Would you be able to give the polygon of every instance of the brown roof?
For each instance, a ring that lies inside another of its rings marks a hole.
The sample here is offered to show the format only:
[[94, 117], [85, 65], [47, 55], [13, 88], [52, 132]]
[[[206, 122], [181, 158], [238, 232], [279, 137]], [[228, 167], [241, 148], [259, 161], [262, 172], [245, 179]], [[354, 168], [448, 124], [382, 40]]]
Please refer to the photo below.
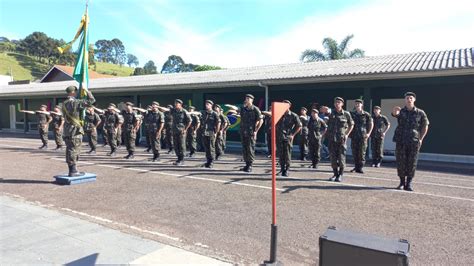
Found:
[[[62, 71], [72, 77], [73, 75], [74, 67], [63, 65], [55, 65], [52, 67], [54, 67]], [[97, 73], [97, 72], [90, 70], [89, 71], [89, 79], [108, 78], [115, 77], [115, 76]]]

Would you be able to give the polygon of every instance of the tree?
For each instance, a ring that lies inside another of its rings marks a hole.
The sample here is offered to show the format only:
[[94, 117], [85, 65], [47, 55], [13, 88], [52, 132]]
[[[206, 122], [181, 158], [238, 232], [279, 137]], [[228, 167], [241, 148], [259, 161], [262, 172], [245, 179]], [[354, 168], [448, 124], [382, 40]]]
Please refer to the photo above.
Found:
[[194, 71], [203, 71], [218, 70], [222, 69], [222, 68], [218, 66], [206, 65], [199, 65], [194, 68]]
[[40, 60], [45, 57], [46, 57], [52, 52], [51, 41], [50, 39], [45, 33], [41, 32], [33, 32], [33, 33], [29, 35], [22, 40], [20, 41], [20, 45], [25, 52], [29, 55], [37, 56]]
[[157, 74], [157, 69], [153, 61], [151, 60], [150, 60], [144, 65], [143, 69], [146, 75], [147, 74]]
[[135, 65], [135, 67], [139, 65], [139, 63], [138, 59], [135, 55], [131, 54], [127, 54], [127, 64], [128, 64], [130, 68], [132, 66], [130, 65]]
[[144, 69], [140, 67], [136, 67], [134, 70], [134, 73], [132, 75], [136, 76], [139, 75], [146, 75], [146, 74]]
[[94, 46], [93, 44], [89, 44], [88, 52], [88, 56], [89, 64], [92, 65], [96, 65], [95, 58], [95, 51]]
[[305, 62], [322, 61], [343, 59], [364, 57], [366, 52], [360, 49], [348, 50], [349, 44], [354, 35], [349, 35], [344, 38], [339, 45], [333, 38], [325, 38], [322, 43], [326, 53], [324, 53], [318, 50], [306, 49], [302, 54], [300, 58], [301, 62]]
[[192, 72], [199, 65], [190, 64], [186, 64], [183, 59], [179, 56], [175, 55], [171, 55], [164, 64], [162, 68], [161, 73], [171, 73], [188, 72]]
[[96, 50], [96, 54], [98, 61], [105, 62], [112, 62], [114, 55], [114, 51], [112, 42], [108, 40], [101, 39], [101, 40], [96, 41], [95, 45], [97, 49]]
[[125, 51], [125, 48], [121, 40], [117, 38], [115, 38], [111, 40], [111, 42], [113, 50], [113, 58], [112, 63], [117, 64], [118, 64], [121, 66], [125, 63], [127, 59]]

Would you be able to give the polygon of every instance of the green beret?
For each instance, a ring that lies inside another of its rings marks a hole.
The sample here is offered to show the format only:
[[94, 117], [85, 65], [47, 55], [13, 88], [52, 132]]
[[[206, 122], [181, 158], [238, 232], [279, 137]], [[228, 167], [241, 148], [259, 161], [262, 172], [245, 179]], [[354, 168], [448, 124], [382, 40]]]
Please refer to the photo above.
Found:
[[245, 97], [248, 98], [254, 99], [255, 97], [251, 94], [246, 94]]
[[335, 97], [334, 101], [340, 101], [344, 103], [344, 99], [341, 97]]
[[206, 100], [205, 103], [207, 104], [208, 103], [212, 105], [214, 105], [213, 101], [211, 100]]
[[155, 105], [159, 106], [159, 103], [157, 101], [153, 101], [151, 104], [151, 105]]
[[66, 92], [69, 93], [71, 93], [76, 91], [79, 89], [75, 86], [69, 86], [66, 88]]
[[362, 99], [357, 99], [356, 98], [355, 103], [359, 103], [363, 104], [364, 103]]
[[404, 96], [405, 97], [410, 96], [414, 96], [412, 97], [416, 98], [416, 94], [413, 92], [406, 92]]
[[178, 103], [183, 104], [183, 101], [180, 99], [175, 99], [175, 103]]

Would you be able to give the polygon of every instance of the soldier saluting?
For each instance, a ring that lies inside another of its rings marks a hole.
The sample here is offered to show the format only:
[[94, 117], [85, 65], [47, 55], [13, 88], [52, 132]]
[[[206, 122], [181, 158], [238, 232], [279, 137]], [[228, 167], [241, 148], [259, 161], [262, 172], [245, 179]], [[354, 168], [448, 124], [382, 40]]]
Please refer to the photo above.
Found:
[[53, 128], [53, 132], [56, 145], [56, 148], [53, 150], [62, 150], [63, 148], [63, 138], [64, 118], [61, 111], [61, 107], [59, 106], [55, 106], [54, 111], [50, 112], [52, 119], [51, 124], [52, 122]]
[[283, 115], [276, 125], [276, 139], [278, 147], [279, 160], [281, 171], [282, 176], [287, 177], [291, 162], [293, 142], [295, 135], [299, 133], [301, 129], [302, 125], [300, 119], [297, 114], [296, 114], [290, 110], [291, 106], [291, 102], [288, 100], [284, 100], [283, 103], [289, 103], [290, 107]]
[[240, 126], [240, 132], [241, 140], [243, 151], [243, 159], [247, 166], [241, 169], [245, 172], [252, 172], [252, 166], [255, 159], [255, 147], [258, 130], [259, 130], [262, 124], [262, 114], [259, 108], [253, 105], [254, 96], [248, 93], [245, 97], [244, 106], [241, 108], [231, 105], [225, 105], [233, 110], [237, 111], [240, 115], [241, 119]]
[[38, 148], [40, 149], [47, 149], [48, 147], [48, 132], [49, 124], [52, 120], [50, 113], [50, 112], [47, 111], [47, 106], [45, 105], [41, 105], [39, 110], [36, 111], [20, 110], [20, 112], [32, 114], [36, 114], [38, 121], [38, 130], [42, 144], [42, 146]]
[[79, 158], [84, 131], [81, 124], [80, 113], [88, 106], [92, 105], [95, 101], [95, 99], [90, 91], [86, 90], [87, 95], [87, 99], [76, 99], [75, 96], [77, 93], [77, 86], [70, 86], [65, 89], [68, 95], [67, 99], [63, 102], [62, 111], [65, 119], [64, 128], [64, 138], [66, 145], [66, 159], [69, 169], [68, 175], [70, 177], [83, 175], [83, 173], [78, 171], [76, 165]]
[[330, 156], [331, 166], [333, 170], [334, 175], [328, 180], [331, 181], [341, 182], [343, 178], [343, 174], [346, 162], [347, 138], [354, 126], [354, 123], [351, 116], [349, 112], [343, 109], [344, 103], [344, 99], [340, 97], [335, 97], [334, 104], [335, 108], [333, 112], [328, 116], [328, 129], [326, 134], [328, 141], [328, 145]]
[[405, 95], [405, 107], [401, 108], [399, 106], [395, 106], [392, 111], [392, 116], [397, 118], [398, 124], [392, 141], [396, 142], [396, 158], [398, 175], [400, 179], [400, 183], [397, 189], [404, 189], [407, 191], [413, 191], [411, 183], [414, 177], [417, 164], [419, 151], [423, 141], [428, 131], [429, 121], [425, 112], [415, 106], [416, 94], [412, 92], [407, 92]]
[[368, 138], [371, 134], [373, 127], [373, 121], [371, 115], [367, 112], [363, 110], [363, 100], [359, 99], [355, 99], [355, 110], [351, 112], [352, 119], [354, 120], [354, 128], [349, 136], [351, 139], [351, 147], [354, 160], [355, 164], [355, 168], [350, 171], [352, 172], [363, 173], [363, 167], [365, 164], [366, 159], [365, 158], [367, 147]]

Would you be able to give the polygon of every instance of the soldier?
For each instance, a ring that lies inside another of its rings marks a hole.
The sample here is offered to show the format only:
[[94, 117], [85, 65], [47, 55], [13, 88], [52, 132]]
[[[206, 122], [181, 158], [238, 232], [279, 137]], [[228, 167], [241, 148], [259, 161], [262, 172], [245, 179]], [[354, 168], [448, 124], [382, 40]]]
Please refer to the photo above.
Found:
[[168, 154], [170, 154], [173, 150], [173, 134], [172, 130], [173, 124], [173, 117], [171, 113], [171, 109], [174, 107], [172, 105], [168, 105], [167, 108], [170, 111], [166, 111], [164, 112], [165, 118], [165, 140], [164, 138], [165, 145], [168, 149]]
[[328, 145], [330, 156], [331, 166], [333, 170], [334, 175], [328, 180], [331, 181], [341, 182], [343, 178], [343, 174], [346, 160], [346, 155], [347, 145], [346, 147], [347, 137], [354, 127], [354, 123], [352, 119], [351, 114], [343, 109], [344, 104], [344, 100], [340, 97], [336, 97], [334, 101], [335, 109], [329, 114], [328, 119], [328, 129], [326, 135], [328, 141]]
[[200, 126], [200, 120], [199, 116], [195, 113], [195, 107], [193, 106], [188, 106], [188, 112], [189, 110], [192, 123], [191, 121], [191, 126], [188, 128], [186, 138], [186, 145], [189, 151], [189, 157], [194, 157], [194, 155], [197, 149], [197, 140], [196, 142], [197, 136], [197, 131]]
[[418, 159], [419, 150], [428, 131], [429, 121], [425, 112], [415, 106], [416, 94], [412, 92], [407, 92], [405, 95], [405, 108], [400, 108], [399, 106], [395, 106], [392, 112], [392, 116], [397, 118], [398, 124], [392, 141], [396, 142], [396, 158], [398, 175], [400, 179], [400, 183], [397, 189], [404, 189], [407, 191], [413, 191], [411, 183], [414, 177]]
[[96, 154], [97, 140], [97, 129], [98, 125], [102, 122], [99, 116], [95, 111], [94, 107], [90, 105], [87, 109], [84, 122], [84, 130], [88, 138], [88, 142], [90, 149], [87, 153], [90, 154]]
[[212, 108], [214, 104], [211, 100], [205, 100], [205, 110], [201, 117], [202, 136], [203, 144], [206, 154], [206, 158], [207, 160], [204, 166], [207, 168], [213, 168], [213, 163], [215, 156], [215, 145], [217, 133], [219, 130], [220, 124], [220, 120], [218, 115]]
[[103, 142], [103, 146], [104, 148], [107, 144], [107, 134], [106, 130], [104, 126], [105, 120], [105, 114], [104, 110], [99, 109], [95, 107], [94, 108], [94, 109], [98, 114], [101, 121], [101, 122], [97, 127], [97, 132], [98, 136], [101, 136]]
[[116, 157], [117, 145], [117, 137], [118, 129], [121, 125], [120, 123], [120, 119], [118, 113], [119, 109], [116, 109], [116, 105], [112, 103], [110, 103], [106, 112], [105, 115], [104, 127], [107, 133], [107, 141], [110, 146], [111, 150], [111, 152], [107, 154], [112, 157]]
[[309, 117], [307, 114], [307, 108], [303, 106], [300, 110], [300, 117], [299, 117], [302, 124], [302, 127], [299, 134], [300, 136], [299, 146], [300, 152], [300, 160], [302, 161], [306, 161], [308, 154], [308, 127]]
[[[177, 157], [177, 161], [173, 164], [179, 166], [184, 165], [184, 155], [186, 148], [186, 133], [188, 129], [191, 125], [191, 118], [189, 114], [183, 107], [183, 101], [180, 99], [175, 99], [175, 105], [172, 109], [166, 108], [160, 108], [166, 112], [169, 111], [172, 116], [172, 126], [171, 131], [173, 134], [173, 141], [175, 152]], [[165, 116], [165, 122], [166, 120], [166, 114]]]
[[117, 110], [116, 113], [118, 117], [118, 121], [119, 125], [117, 128], [116, 139], [116, 147], [119, 148], [124, 142], [123, 126], [124, 120], [122, 113], [125, 111], [123, 110]]
[[354, 128], [349, 136], [351, 139], [351, 147], [355, 165], [354, 169], [351, 170], [351, 172], [363, 173], [363, 167], [365, 164], [366, 159], [365, 158], [367, 147], [367, 142], [369, 138], [373, 128], [373, 121], [371, 115], [367, 112], [363, 110], [363, 100], [359, 99], [355, 99], [355, 109], [351, 113], [352, 118], [354, 122]]
[[281, 118], [276, 125], [276, 139], [279, 152], [279, 160], [281, 171], [282, 176], [288, 177], [288, 172], [290, 167], [291, 161], [293, 143], [294, 137], [298, 134], [302, 127], [301, 121], [297, 114], [296, 114], [290, 110], [291, 106], [291, 102], [288, 100], [284, 100], [283, 103], [289, 103], [290, 107]]
[[146, 147], [145, 152], [150, 152], [152, 149], [152, 145], [155, 145], [152, 142], [154, 138], [155, 137], [150, 137], [149, 134], [150, 130], [148, 130], [148, 126], [149, 126], [147, 122], [149, 119], [149, 117], [147, 117], [152, 115], [152, 107], [148, 105], [146, 109], [147, 110], [135, 108], [138, 109], [140, 111], [143, 116], [144, 126], [143, 131], [145, 136], [146, 142]]
[[164, 127], [164, 115], [158, 108], [160, 103], [154, 101], [151, 106], [151, 110], [147, 112], [145, 124], [147, 124], [147, 131], [148, 129], [147, 137], [149, 138], [148, 142], [150, 143], [153, 152], [153, 156], [152, 161], [155, 162], [159, 160], [161, 145], [160, 140], [161, 142], [161, 133]]
[[225, 127], [221, 129], [222, 133], [223, 144], [222, 155], [225, 154], [226, 146], [227, 135], [227, 131], [231, 125], [231, 123], [228, 117], [224, 112], [224, 110], [220, 105], [220, 110], [223, 115], [224, 118], [226, 122], [226, 126]]
[[133, 108], [133, 103], [129, 102], [125, 102], [126, 107], [122, 114], [124, 122], [123, 123], [123, 128], [124, 140], [128, 153], [129, 154], [123, 158], [127, 159], [133, 159], [134, 157], [136, 137], [139, 127], [139, 120]]
[[38, 129], [40, 136], [40, 138], [43, 144], [39, 149], [48, 149], [48, 137], [49, 125], [52, 120], [52, 118], [49, 112], [47, 112], [47, 106], [45, 105], [41, 105], [39, 111], [35, 111], [38, 118]]
[[389, 122], [387, 117], [381, 114], [381, 108], [378, 106], [374, 106], [373, 111], [373, 116], [374, 126], [373, 133], [371, 137], [372, 159], [373, 157], [372, 167], [380, 167], [383, 156], [383, 150], [385, 134], [389, 130], [390, 126], [390, 122]]
[[223, 114], [222, 109], [219, 104], [215, 104], [214, 106], [214, 110], [217, 114], [219, 118], [219, 129], [217, 132], [215, 143], [215, 160], [219, 160], [219, 159], [224, 153], [224, 133], [226, 129], [228, 126], [228, 122], [227, 116]]
[[318, 168], [318, 164], [320, 161], [320, 154], [321, 142], [327, 130], [327, 125], [325, 121], [319, 117], [319, 111], [316, 109], [312, 109], [310, 118], [308, 122], [308, 134], [309, 152], [309, 156], [312, 161], [311, 168], [316, 169]]
[[68, 177], [84, 175], [84, 173], [78, 171], [76, 165], [79, 158], [83, 135], [84, 133], [80, 120], [80, 113], [85, 107], [93, 104], [95, 100], [91, 92], [87, 90], [87, 99], [83, 100], [76, 99], [75, 96], [77, 93], [77, 86], [70, 86], [65, 89], [68, 95], [67, 99], [63, 102], [62, 111], [65, 118], [64, 131], [64, 138], [66, 145], [66, 159], [69, 169]]
[[264, 116], [264, 122], [265, 126], [266, 138], [268, 154], [267, 158], [271, 158], [272, 154], [272, 150], [271, 133], [271, 122], [272, 124], [271, 117], [271, 106], [270, 106], [268, 111], [262, 111], [262, 113]]
[[246, 164], [241, 170], [245, 172], [252, 172], [252, 166], [255, 159], [255, 147], [258, 130], [259, 130], [262, 124], [262, 115], [260, 109], [253, 104], [254, 96], [248, 93], [245, 97], [244, 106], [241, 108], [231, 105], [226, 105], [231, 109], [237, 111], [240, 115], [241, 119], [240, 126], [240, 132], [241, 140], [243, 151], [243, 159]]
[[63, 148], [63, 140], [62, 136], [63, 134], [64, 118], [61, 111], [61, 107], [59, 106], [55, 106], [54, 111], [50, 112], [52, 118], [53, 132], [56, 145], [56, 148], [53, 150], [62, 150]]

